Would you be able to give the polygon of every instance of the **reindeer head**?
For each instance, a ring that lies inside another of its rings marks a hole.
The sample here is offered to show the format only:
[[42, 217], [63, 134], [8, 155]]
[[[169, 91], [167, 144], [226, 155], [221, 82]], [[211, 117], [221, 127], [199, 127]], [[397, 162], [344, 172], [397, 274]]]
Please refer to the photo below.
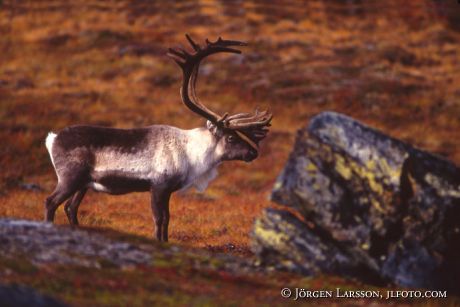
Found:
[[243, 42], [219, 39], [215, 42], [211, 42], [206, 39], [206, 46], [203, 48], [192, 40], [190, 36], [186, 34], [186, 37], [195, 52], [192, 54], [181, 48], [175, 49], [170, 48], [168, 54], [181, 68], [183, 73], [183, 80], [181, 90], [181, 95], [183, 103], [192, 111], [208, 120], [207, 127], [216, 138], [218, 142], [218, 147], [222, 152], [222, 160], [243, 160], [247, 162], [254, 160], [258, 155], [258, 146], [260, 141], [266, 137], [272, 116], [271, 112], [267, 111], [259, 112], [257, 109], [254, 114], [248, 113], [241, 113], [230, 115], [226, 112], [222, 117], [209, 109], [198, 100], [196, 96], [196, 83], [201, 60], [212, 54], [222, 52], [241, 54], [240, 50], [230, 47], [239, 46], [246, 46], [247, 44]]

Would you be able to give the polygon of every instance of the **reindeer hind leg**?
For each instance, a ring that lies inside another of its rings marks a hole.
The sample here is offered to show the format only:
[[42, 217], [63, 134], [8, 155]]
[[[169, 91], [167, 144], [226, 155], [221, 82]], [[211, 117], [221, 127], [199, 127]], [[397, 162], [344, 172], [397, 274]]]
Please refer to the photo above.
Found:
[[86, 168], [82, 167], [76, 164], [71, 167], [67, 167], [63, 173], [58, 175], [60, 179], [54, 191], [45, 201], [45, 221], [50, 222], [54, 222], [55, 213], [58, 207], [66, 200], [74, 194], [80, 190], [86, 185], [88, 176], [87, 177], [88, 172]]
[[73, 225], [77, 225], [79, 224], [77, 216], [79, 206], [81, 202], [84, 197], [87, 190], [88, 189], [84, 188], [80, 190], [79, 190], [68, 200], [64, 206], [65, 212], [69, 221], [69, 224]]
[[58, 184], [54, 191], [45, 201], [45, 221], [49, 222], [53, 222], [54, 221], [55, 213], [60, 204], [70, 197], [75, 191], [70, 187], [63, 184], [58, 183]]

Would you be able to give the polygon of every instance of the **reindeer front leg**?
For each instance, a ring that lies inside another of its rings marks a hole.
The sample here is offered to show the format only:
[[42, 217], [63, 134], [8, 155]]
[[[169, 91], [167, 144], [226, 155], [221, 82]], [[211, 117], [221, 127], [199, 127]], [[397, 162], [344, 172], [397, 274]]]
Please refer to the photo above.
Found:
[[167, 242], [168, 240], [169, 211], [169, 202], [171, 193], [168, 189], [156, 187], [151, 187], [151, 205], [152, 211], [155, 227], [155, 236], [157, 240]]
[[168, 242], [168, 236], [169, 218], [170, 218], [169, 211], [169, 202], [171, 194], [172, 193], [167, 193], [167, 195], [164, 195], [163, 206], [163, 216], [162, 235], [162, 241], [167, 242]]

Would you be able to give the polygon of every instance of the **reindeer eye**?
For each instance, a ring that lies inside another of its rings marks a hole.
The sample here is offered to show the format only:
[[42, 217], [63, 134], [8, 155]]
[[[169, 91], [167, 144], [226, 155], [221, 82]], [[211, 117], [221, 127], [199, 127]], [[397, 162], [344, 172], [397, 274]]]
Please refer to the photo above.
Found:
[[227, 138], [227, 140], [229, 143], [233, 143], [237, 140], [236, 139], [233, 135], [229, 135]]

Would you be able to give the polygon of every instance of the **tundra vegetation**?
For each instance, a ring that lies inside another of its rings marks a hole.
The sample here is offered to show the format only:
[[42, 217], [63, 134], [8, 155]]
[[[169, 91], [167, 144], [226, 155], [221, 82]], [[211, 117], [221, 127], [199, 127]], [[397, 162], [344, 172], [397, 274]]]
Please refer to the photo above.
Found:
[[[43, 201], [54, 188], [56, 178], [44, 145], [45, 134], [77, 123], [129, 128], [165, 123], [187, 129], [204, 125], [204, 121], [182, 106], [178, 93], [181, 80], [175, 64], [165, 55], [172, 42], [183, 42], [183, 33], [189, 33], [197, 40], [220, 36], [249, 42], [242, 56], [222, 55], [202, 64], [198, 94], [212, 110], [232, 113], [254, 110], [256, 106], [269, 106], [276, 116], [270, 133], [262, 144], [259, 158], [252, 163], [230, 162], [220, 168], [220, 175], [203, 195], [192, 190], [171, 198], [170, 242], [188, 247], [251, 257], [250, 236], [254, 220], [266, 207], [278, 207], [268, 199], [277, 175], [283, 167], [293, 144], [296, 130], [307, 123], [312, 116], [325, 110], [342, 112], [395, 137], [460, 164], [459, 138], [460, 106], [459, 6], [456, 1], [412, 1], [402, 4], [398, 1], [370, 2], [307, 1], [238, 2], [210, 0], [181, 2], [163, 1], [2, 1], [0, 9], [0, 196], [0, 216], [38, 220], [43, 219]], [[257, 303], [257, 298], [271, 293], [273, 299], [279, 299], [278, 289], [284, 282], [317, 289], [342, 282], [333, 276], [310, 279], [278, 276], [269, 290], [263, 291], [264, 277], [247, 284], [260, 292], [242, 292], [236, 281], [213, 284], [214, 275], [198, 275], [201, 283], [195, 283], [185, 265], [176, 270], [158, 269], [161, 280], [150, 288], [134, 287], [134, 283], [156, 278], [149, 272], [125, 272], [133, 281], [127, 285], [117, 281], [115, 271], [89, 271], [82, 275], [79, 269], [68, 268], [68, 274], [59, 275], [59, 269], [38, 270], [19, 260], [2, 259], [2, 268], [7, 266], [9, 275], [2, 271], [1, 281], [22, 282], [68, 299], [84, 298], [95, 293], [132, 293], [134, 297], [150, 294], [159, 295], [183, 281], [184, 293], [201, 295], [205, 303], [209, 292], [221, 302], [237, 293]], [[79, 224], [112, 232], [119, 231], [137, 239], [151, 236], [153, 229], [148, 192], [116, 197], [88, 192], [79, 210]], [[68, 224], [61, 206], [56, 215], [56, 224]], [[90, 282], [97, 278], [97, 286]]]

